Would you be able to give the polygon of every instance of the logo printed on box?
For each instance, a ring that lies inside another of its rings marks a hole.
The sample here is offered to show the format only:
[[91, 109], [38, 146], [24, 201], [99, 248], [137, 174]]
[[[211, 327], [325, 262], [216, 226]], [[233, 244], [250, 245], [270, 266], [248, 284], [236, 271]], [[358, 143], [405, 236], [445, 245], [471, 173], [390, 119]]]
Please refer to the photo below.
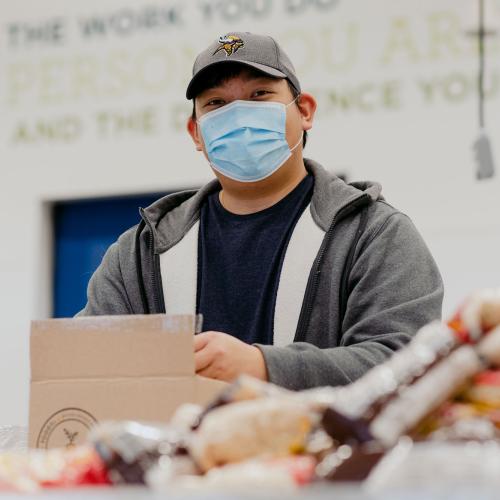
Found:
[[46, 449], [54, 447], [72, 447], [84, 441], [84, 439], [91, 427], [98, 423], [97, 419], [87, 411], [77, 408], [65, 408], [53, 414], [44, 424], [41, 429], [37, 439], [36, 447]]

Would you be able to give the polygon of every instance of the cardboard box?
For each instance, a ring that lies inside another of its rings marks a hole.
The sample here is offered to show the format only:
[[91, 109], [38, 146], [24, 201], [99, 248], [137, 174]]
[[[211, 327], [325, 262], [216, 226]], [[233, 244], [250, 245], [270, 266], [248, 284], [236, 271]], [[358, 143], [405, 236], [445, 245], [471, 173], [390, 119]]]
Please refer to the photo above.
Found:
[[195, 375], [193, 344], [196, 316], [149, 315], [145, 316], [108, 316], [32, 321], [31, 334], [31, 375], [29, 447], [46, 448], [71, 446], [84, 442], [88, 430], [98, 421], [128, 419], [166, 422], [178, 406], [186, 402], [206, 404], [227, 384]]

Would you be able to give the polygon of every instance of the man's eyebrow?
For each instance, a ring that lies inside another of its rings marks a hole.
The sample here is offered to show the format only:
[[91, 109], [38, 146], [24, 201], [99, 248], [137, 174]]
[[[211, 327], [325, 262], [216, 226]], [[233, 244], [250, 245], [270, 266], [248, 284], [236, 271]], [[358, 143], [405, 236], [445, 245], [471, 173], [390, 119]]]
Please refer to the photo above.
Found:
[[[268, 77], [262, 76], [264, 77], [250, 78], [249, 77], [248, 81], [254, 82], [257, 84], [269, 84], [276, 83], [282, 79]], [[224, 82], [216, 86], [206, 89], [206, 92], [215, 91], [220, 90], [218, 89], [223, 89], [225, 85], [231, 79], [229, 79]]]
[[282, 80], [278, 78], [274, 78], [267, 76], [260, 76], [258, 77], [249, 79], [249, 80], [257, 82], [264, 81], [270, 83], [274, 83], [279, 81]]

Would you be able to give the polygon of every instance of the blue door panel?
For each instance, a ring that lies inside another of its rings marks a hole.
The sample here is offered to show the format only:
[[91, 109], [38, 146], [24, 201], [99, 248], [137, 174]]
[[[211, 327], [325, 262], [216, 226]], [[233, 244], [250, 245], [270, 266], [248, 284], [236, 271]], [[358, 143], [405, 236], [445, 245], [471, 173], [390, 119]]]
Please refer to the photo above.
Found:
[[140, 222], [139, 207], [146, 207], [165, 194], [159, 193], [129, 197], [63, 202], [55, 204], [53, 213], [54, 239], [53, 317], [71, 317], [85, 306], [87, 284], [93, 273], [100, 263], [107, 249], [124, 231]]

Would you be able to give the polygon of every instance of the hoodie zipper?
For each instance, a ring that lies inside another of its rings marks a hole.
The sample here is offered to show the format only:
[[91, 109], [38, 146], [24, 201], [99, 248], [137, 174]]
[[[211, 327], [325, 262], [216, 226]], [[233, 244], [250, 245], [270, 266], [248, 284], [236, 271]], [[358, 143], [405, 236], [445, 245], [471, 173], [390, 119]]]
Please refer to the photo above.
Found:
[[305, 340], [311, 317], [315, 299], [317, 292], [321, 273], [321, 269], [326, 252], [330, 245], [334, 230], [338, 222], [353, 212], [359, 207], [369, 203], [371, 199], [368, 194], [364, 194], [339, 210], [333, 219], [323, 241], [310, 273], [300, 313], [296, 332], [294, 342], [300, 342]]
[[[141, 215], [149, 230], [148, 241], [151, 253], [151, 259], [153, 271], [151, 276], [153, 291], [153, 295], [154, 311], [150, 311], [153, 313], [157, 313], [161, 314], [166, 312], [163, 295], [163, 291], [160, 286], [161, 280], [160, 260], [154, 249], [154, 241], [153, 230], [151, 224], [144, 214], [144, 210], [140, 208]], [[144, 284], [142, 284], [142, 288], [145, 289]]]

